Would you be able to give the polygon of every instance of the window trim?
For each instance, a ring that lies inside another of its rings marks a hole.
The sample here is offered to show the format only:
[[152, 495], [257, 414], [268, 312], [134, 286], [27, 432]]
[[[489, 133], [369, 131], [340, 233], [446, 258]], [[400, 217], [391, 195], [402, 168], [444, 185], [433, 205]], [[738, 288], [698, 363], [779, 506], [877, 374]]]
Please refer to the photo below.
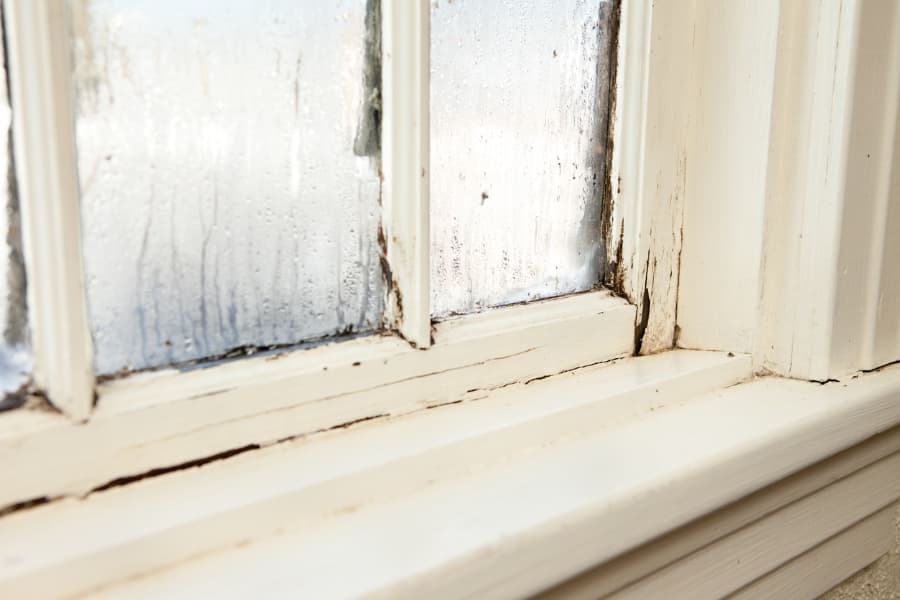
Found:
[[57, 408], [76, 421], [88, 419], [94, 403], [93, 345], [88, 323], [81, 252], [81, 239], [70, 66], [66, 32], [64, 2], [51, 0], [33, 2], [5, 1], [5, 30], [8, 40], [8, 71], [11, 83], [13, 156], [18, 188], [25, 264], [33, 382]]

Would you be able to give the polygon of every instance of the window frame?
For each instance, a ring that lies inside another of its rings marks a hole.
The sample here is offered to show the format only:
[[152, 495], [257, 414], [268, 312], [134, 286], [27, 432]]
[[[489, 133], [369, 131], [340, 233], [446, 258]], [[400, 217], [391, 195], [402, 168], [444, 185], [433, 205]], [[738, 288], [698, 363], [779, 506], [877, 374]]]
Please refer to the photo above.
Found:
[[[47, 569], [33, 571], [32, 582], [71, 591], [70, 581], [110, 584], [107, 558], [132, 553], [134, 574], [152, 583], [163, 577], [153, 560], [169, 561], [171, 548], [223, 549], [223, 534], [243, 559], [270, 536], [258, 526], [266, 518], [277, 530], [304, 518], [354, 549], [367, 527], [327, 529], [346, 518], [383, 528], [394, 541], [404, 526], [420, 537], [446, 524], [435, 513], [435, 502], [444, 502], [450, 517], [478, 514], [476, 543], [432, 545], [446, 554], [415, 582], [452, 594], [460, 583], [484, 582], [509, 595], [537, 592], [602, 561], [600, 572], [635, 558], [632, 580], [651, 578], [664, 564], [681, 570], [686, 580], [709, 573], [695, 559], [723, 559], [712, 539], [743, 539], [740, 552], [724, 551], [728, 563], [710, 583], [765, 585], [783, 576], [812, 582], [801, 554], [777, 572], [750, 560], [783, 550], [802, 528], [808, 549], [829, 546], [840, 559], [827, 564], [833, 583], [863, 565], [858, 542], [848, 542], [818, 521], [807, 527], [775, 511], [802, 497], [807, 516], [832, 516], [835, 505], [848, 509], [840, 526], [856, 527], [876, 505], [847, 474], [864, 469], [865, 488], [896, 498], [896, 463], [881, 462], [900, 447], [900, 373], [897, 366], [834, 361], [833, 348], [865, 350], [871, 339], [847, 344], [840, 330], [875, 314], [839, 303], [900, 281], [896, 271], [858, 270], [865, 285], [846, 285], [840, 259], [846, 246], [888, 259], [860, 223], [885, 228], [885, 208], [874, 194], [860, 207], [853, 181], [866, 173], [861, 159], [836, 142], [856, 129], [884, 131], [890, 111], [867, 111], [866, 97], [884, 94], [858, 77], [864, 48], [874, 25], [890, 27], [894, 46], [900, 41], [900, 10], [879, 3], [710, 2], [691, 5], [625, 1], [620, 49], [634, 44], [645, 79], [624, 72], [631, 95], [619, 95], [617, 113], [632, 105], [640, 133], [629, 132], [616, 152], [634, 151], [638, 162], [625, 162], [621, 197], [656, 206], [622, 227], [624, 272], [622, 289], [637, 296], [639, 323], [645, 323], [642, 353], [675, 332], [662, 326], [674, 284], [681, 335], [678, 344], [701, 350], [674, 350], [506, 389], [474, 402], [318, 435], [190, 469], [178, 457], [202, 454], [229, 440], [236, 429], [178, 431], [180, 418], [207, 418], [224, 394], [169, 401], [148, 379], [144, 404], [105, 415], [102, 401], [90, 422], [76, 427], [56, 412], [20, 411], [0, 417], [0, 462], [7, 466], [2, 489], [27, 489], [52, 496], [61, 477], [67, 491], [92, 489], [85, 476], [101, 460], [124, 476], [139, 463], [178, 471], [138, 469], [117, 483], [142, 482], [18, 512], [1, 521], [15, 539], [35, 540], [33, 556]], [[493, 492], [513, 460], [518, 461], [530, 486], [566, 472], [568, 482], [593, 481], [597, 473], [618, 473], [640, 485], [606, 485], [571, 493], [568, 512], [548, 510], [547, 495], [559, 498], [558, 487], [543, 486], [548, 495]], [[259, 561], [213, 570], [211, 580], [241, 583], [278, 559], [300, 560], [294, 546], [288, 552], [256, 554]], [[306, 423], [309, 415], [283, 410], [232, 419], [262, 440], [275, 422]], [[449, 465], [465, 472], [479, 468], [488, 447], [504, 462], [492, 477], [451, 479], [436, 468]], [[134, 517], [136, 509], [159, 510], [161, 498], [171, 519], [156, 528], [174, 542], [165, 546]], [[712, 357], [736, 367], [729, 382], [684, 365]], [[581, 403], [557, 436], [548, 434], [549, 412], [567, 410], [567, 392]], [[380, 388], [342, 397], [355, 409], [377, 397], [392, 402], [397, 390]], [[385, 575], [369, 559], [352, 562], [344, 552], [339, 558], [342, 573]], [[499, 362], [429, 373], [457, 383]], [[405, 501], [418, 485], [440, 490], [413, 515]], [[296, 475], [312, 471], [331, 487], [295, 492]], [[882, 66], [893, 107], [898, 100], [894, 51]], [[744, 117], [732, 128], [703, 116], [717, 105]], [[755, 319], [742, 318], [746, 306], [729, 303], [735, 289], [757, 297]], [[495, 408], [501, 425], [525, 424], [499, 436], [486, 431], [484, 412]], [[529, 515], [534, 527], [514, 529], [502, 523], [513, 507]], [[241, 519], [210, 510], [208, 498], [236, 501]], [[568, 427], [590, 434], [592, 446], [567, 447]], [[382, 494], [394, 518], [365, 509], [374, 492]], [[68, 531], [82, 531], [87, 517], [94, 517], [93, 549]], [[750, 189], [736, 176], [769, 161]], [[608, 399], [620, 369], [628, 371], [618, 403]], [[756, 246], [736, 242], [748, 227], [764, 231]], [[411, 399], [439, 379], [407, 380]], [[542, 413], [529, 422], [522, 403], [530, 397], [539, 401]], [[726, 219], [709, 228], [707, 208], [719, 203]], [[885, 155], [874, 154], [879, 180], [893, 168]], [[745, 85], [753, 92], [722, 106], [721, 97]], [[375, 466], [337, 471], [334, 457]], [[249, 483], [246, 476], [277, 463], [277, 473]], [[505, 373], [515, 372], [531, 352], [506, 359]], [[682, 224], [693, 247], [683, 253], [675, 241]], [[417, 352], [406, 346], [404, 358], [433, 356], [439, 347]], [[726, 169], [697, 168], [718, 153]], [[621, 460], [619, 469], [604, 469], [591, 458]], [[182, 499], [187, 486], [196, 490], [193, 513]], [[897, 344], [896, 331], [880, 326], [874, 333]], [[147, 429], [163, 436], [155, 444], [137, 436]], [[393, 591], [409, 590], [409, 578], [395, 578]], [[49, 532], [71, 545], [38, 542]], [[616, 421], [616, 414], [635, 414], [631, 427]], [[772, 105], [771, 114], [743, 110], [759, 104]], [[570, 551], [579, 538], [594, 555]], [[756, 214], [751, 222], [740, 208], [750, 201]], [[760, 545], [744, 543], [752, 532], [762, 532]], [[321, 501], [322, 513], [311, 514], [309, 499]], [[455, 426], [455, 445], [439, 439]], [[561, 349], [596, 342], [583, 336]], [[281, 382], [296, 394], [300, 379]], [[355, 378], [352, 363], [337, 377]], [[628, 496], [612, 507], [616, 489]], [[472, 505], [455, 501], [468, 490]], [[686, 442], [705, 457], [681, 449]], [[651, 365], [673, 367], [663, 375]], [[510, 587], [527, 581], [531, 590]]]
[[[10, 42], [15, 105], [34, 107], [27, 111], [15, 111], [16, 164], [21, 176], [26, 254], [31, 326], [33, 338], [35, 390], [76, 423], [91, 423], [131, 433], [115, 436], [124, 452], [134, 440], [129, 421], [139, 415], [144, 422], [138, 437], [158, 454], [145, 451], [112, 469], [83, 466], [87, 473], [61, 477], [95, 484], [165, 464], [177, 464], [252, 444], [267, 444], [289, 437], [460, 400], [485, 389], [528, 380], [633, 354], [636, 326], [641, 324], [639, 306], [654, 303], [654, 295], [635, 291], [648, 265], [640, 260], [652, 238], [646, 227], [660, 208], [641, 194], [644, 172], [631, 166], [644, 159], [650, 0], [620, 2], [610, 120], [609, 182], [613, 180], [605, 209], [606, 231], [619, 231], [613, 259], [606, 277], [607, 288], [433, 322], [430, 316], [428, 174], [430, 3], [426, 0], [410, 3], [382, 2], [383, 123], [383, 224], [386, 254], [393, 278], [386, 314], [389, 331], [353, 339], [333, 339], [319, 345], [216, 362], [138, 372], [113, 379], [95, 378], [83, 280], [71, 78], [64, 3], [58, 0], [7, 3], [6, 27]], [[673, 340], [674, 317], [654, 324], [662, 339]], [[59, 423], [42, 422], [34, 432], [58, 431]], [[16, 427], [14, 413], [0, 417], [0, 426]], [[56, 475], [68, 470], [54, 465]]]

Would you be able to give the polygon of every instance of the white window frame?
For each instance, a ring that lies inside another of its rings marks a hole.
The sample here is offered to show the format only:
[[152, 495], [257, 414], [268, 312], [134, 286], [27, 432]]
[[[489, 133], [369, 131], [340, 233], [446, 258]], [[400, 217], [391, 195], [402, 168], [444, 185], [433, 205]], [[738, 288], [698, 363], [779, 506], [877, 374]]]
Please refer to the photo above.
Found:
[[[893, 170], [889, 147], [899, 134], [891, 120], [900, 98], [900, 13], [891, 3], [755, 1], [677, 3], [625, 0], [622, 8], [615, 110], [610, 261], [617, 264], [612, 283], [624, 299], [598, 292], [500, 310], [436, 325], [433, 347], [420, 351], [398, 336], [366, 338], [275, 357], [257, 357], [193, 372], [157, 371], [99, 385], [100, 401], [87, 423], [77, 425], [56, 413], [20, 410], [0, 417], [0, 463], [5, 466], [2, 504], [86, 492], [111, 479], [145, 475], [248, 445], [291, 439], [238, 457], [15, 513], [0, 521], [0, 538], [23, 539], [20, 563], [0, 565], [0, 588], [10, 595], [87, 589], [110, 583], [107, 562], [115, 558], [119, 576], [154, 574], [111, 591], [147, 592], [176, 561], [190, 576], [191, 557], [220, 550], [225, 562], [208, 559], [193, 580], [233, 589], [255, 577], [261, 585], [277, 576], [290, 585], [347, 585], [393, 597], [475, 595], [509, 597], [536, 593], [578, 574], [560, 597], [597, 597], [602, 589], [663, 594], [675, 582], [693, 582], [711, 596], [794, 590], [792, 597], [814, 597], [888, 548], [890, 504], [900, 498], [900, 367], [883, 364], [900, 355], [900, 334], [884, 325], [897, 322], [900, 308], [878, 306], [879, 293], [900, 284], [895, 257], [884, 255], [893, 201], [884, 196]], [[447, 522], [459, 528], [449, 543], [424, 545], [406, 561], [389, 560], [370, 546], [386, 538], [406, 548]], [[395, 26], [385, 48], [421, 44], [427, 3]], [[338, 559], [346, 581], [301, 569], [324, 552], [318, 542], [345, 542]], [[404, 149], [423, 164], [420, 129], [399, 126], [391, 157]], [[591, 369], [576, 368], [621, 355], [604, 345], [614, 338], [631, 354], [637, 322], [643, 354]], [[892, 41], [880, 78], [859, 66], [886, 38]], [[873, 161], [863, 161], [845, 140], [872, 147]], [[424, 283], [422, 263], [409, 265], [405, 281]], [[152, 506], [153, 522], [134, 523], [135, 508]], [[406, 182], [421, 193], [428, 188], [406, 168]], [[420, 213], [409, 229], [427, 234]], [[424, 333], [399, 325], [408, 340]], [[597, 468], [615, 458], [619, 469]], [[866, 259], [870, 269], [847, 268]], [[363, 418], [370, 424], [343, 428]]]
[[[648, 0], [629, 1], [621, 16], [614, 109], [611, 115], [614, 151], [609, 176], [615, 182], [605, 216], [624, 248], [610, 252], [619, 258], [607, 278], [624, 298], [606, 289], [432, 322], [429, 307], [429, 2], [382, 2], [383, 114], [383, 227], [393, 282], [386, 311], [390, 332], [303, 349], [248, 357], [186, 370], [168, 367], [100, 381], [94, 377], [81, 254], [72, 88], [64, 1], [6, 1], [15, 108], [14, 135], [21, 198], [36, 389], [75, 423], [87, 423], [73, 439], [89, 437], [96, 426], [115, 429], [114, 447], [124, 451], [135, 444], [155, 450], [113, 466], [85, 451], [97, 447], [89, 440], [78, 442], [79, 465], [63, 466], [73, 454], [58, 450], [45, 476], [52, 495], [85, 488], [139, 472], [370, 419], [404, 413], [459, 400], [486, 389], [628, 356], [634, 351], [637, 305], [665, 290], [669, 297], [653, 304], [658, 307], [673, 299], [674, 284], [658, 285], [649, 296], [625, 288], [645, 279], [644, 247], [651, 241], [647, 229], [659, 209], [640, 193], [643, 173], [624, 166], [643, 162]], [[655, 342], [643, 346], [645, 353], [673, 346], [674, 314], [659, 307], [651, 325]], [[16, 485], [9, 485], [0, 503], [26, 499]], [[58, 439], [59, 422], [46, 432], [49, 440]], [[24, 416], [0, 416], [0, 426]], [[40, 485], [32, 484], [27, 493], [39, 493]], [[127, 426], [134, 419], [140, 419], [140, 428]]]

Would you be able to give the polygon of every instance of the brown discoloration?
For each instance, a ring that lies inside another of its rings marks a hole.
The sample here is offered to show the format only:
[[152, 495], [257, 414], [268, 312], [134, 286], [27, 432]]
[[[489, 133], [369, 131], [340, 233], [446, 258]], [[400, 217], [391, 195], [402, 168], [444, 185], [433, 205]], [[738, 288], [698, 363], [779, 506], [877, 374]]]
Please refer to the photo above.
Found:
[[[261, 345], [244, 345], [231, 348], [221, 353], [196, 359], [145, 369], [122, 368], [112, 373], [97, 375], [95, 381], [99, 384], [126, 377], [133, 374], [160, 371], [171, 369], [190, 370], [206, 364], [211, 364], [216, 362], [248, 357], [262, 353], [284, 350], [268, 356], [263, 360], [270, 361], [277, 360], [285, 356], [291, 351], [302, 345], [297, 343], [287, 343], [285, 344]], [[328, 335], [303, 342], [303, 344], [312, 344], [326, 340], [355, 333], [352, 325], [349, 325], [334, 335]]]
[[27, 510], [43, 505], [51, 501], [51, 499], [45, 496], [42, 496], [13, 504], [2, 508], [0, 508], [0, 518], [2, 518], [9, 514]]
[[[391, 330], [396, 328], [402, 319], [403, 311], [402, 297], [393, 275], [388, 258], [388, 249], [387, 240], [383, 225], [379, 225], [377, 233], [377, 241], [379, 249], [379, 258], [385, 293], [385, 301], [387, 306], [394, 305], [394, 309], [393, 321], [384, 323], [385, 328]], [[385, 316], [387, 319], [387, 311]]]
[[462, 403], [465, 400], [461, 399], [457, 400], [429, 405], [425, 407], [425, 410], [429, 410], [438, 408]]
[[644, 336], [646, 332], [650, 317], [651, 299], [648, 289], [645, 286], [642, 301], [640, 307], [641, 311], [640, 315], [640, 319], [635, 329], [634, 353], [639, 356], [643, 346]]
[[[601, 247], [605, 249], [605, 259], [603, 283], [616, 294], [629, 300], [624, 285], [625, 264], [622, 259], [624, 231], [624, 222], [620, 228], [619, 234], [615, 237], [614, 224], [614, 206], [615, 198], [613, 194], [613, 156], [615, 152], [615, 118], [617, 107], [618, 52], [621, 9], [621, 2], [616, 2], [611, 18], [610, 27], [611, 40], [609, 61], [610, 67], [610, 78], [607, 113], [608, 119], [606, 140], [605, 169], [600, 215], [600, 233]], [[621, 195], [621, 178], [617, 177], [616, 195]], [[612, 251], [612, 244], [615, 244], [615, 251]]]
[[25, 401], [17, 407], [23, 410], [38, 412], [58, 413], [62, 412], [51, 403], [45, 390], [37, 387], [30, 381], [24, 385], [24, 393]]
[[[675, 341], [675, 326], [677, 321], [678, 299], [678, 288], [680, 284], [681, 257], [683, 244], [684, 197], [687, 185], [687, 155], [684, 151], [679, 161], [674, 165], [675, 171], [670, 183], [670, 192], [657, 186], [657, 195], [661, 197], [656, 204], [647, 239], [647, 258], [643, 271], [645, 295], [638, 304], [642, 316], [645, 308], [648, 315], [647, 322], [641, 337], [640, 354], [645, 355], [664, 351], [673, 348]], [[652, 302], [647, 304], [649, 298]]]
[[365, 422], [390, 416], [390, 413], [379, 413], [374, 415], [373, 415], [356, 419], [339, 424], [328, 428], [324, 431], [328, 431], [340, 429], [346, 429], [358, 424]]
[[152, 469], [144, 473], [128, 476], [118, 478], [91, 490], [90, 494], [130, 484], [145, 479], [167, 474], [168, 473], [202, 466], [214, 462], [227, 459], [246, 452], [260, 448], [259, 444], [252, 444], [242, 447], [222, 452], [201, 458], [171, 466]]
[[604, 285], [617, 295], [631, 301], [625, 289], [625, 267], [623, 255], [624, 241], [624, 221], [620, 223], [620, 229], [616, 244], [615, 258], [608, 261], [604, 270]]

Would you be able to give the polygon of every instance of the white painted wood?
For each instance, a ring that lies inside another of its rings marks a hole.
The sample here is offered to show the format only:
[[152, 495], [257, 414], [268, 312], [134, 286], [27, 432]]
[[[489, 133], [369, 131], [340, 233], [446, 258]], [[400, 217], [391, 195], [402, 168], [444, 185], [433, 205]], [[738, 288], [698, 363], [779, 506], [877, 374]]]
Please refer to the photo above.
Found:
[[900, 451], [900, 429], [894, 428], [826, 460], [818, 463], [745, 498], [634, 550], [622, 556], [588, 571], [542, 594], [539, 598], [558, 600], [592, 600], [609, 595], [745, 527], [752, 525], [767, 515], [820, 490], [873, 463]]
[[0, 539], [18, 540], [0, 550], [0, 597], [51, 596], [62, 590], [70, 594], [110, 579], [110, 563], [118, 579], [287, 528], [313, 530], [342, 514], [430, 487], [436, 482], [456, 479], [533, 454], [536, 450], [604, 428], [614, 428], [642, 418], [662, 402], [677, 404], [696, 395], [740, 380], [749, 374], [750, 359], [711, 353], [674, 352], [646, 358], [626, 360], [495, 392], [481, 400], [416, 414], [384, 423], [372, 423], [353, 430], [285, 444], [227, 460], [91, 495], [85, 500], [65, 500], [0, 519]]
[[64, 4], [55, 0], [13, 1], [4, 3], [13, 117], [14, 156], [21, 213], [34, 384], [46, 394], [52, 404], [76, 420], [87, 419], [93, 404], [92, 343], [88, 327], [83, 282], [78, 195], [70, 66]]
[[685, 149], [687, 167], [682, 250], [677, 315], [680, 347], [752, 352], [758, 312], [761, 281], [760, 259], [764, 235], [764, 217], [772, 106], [770, 99], [774, 88], [776, 47], [780, 10], [779, 2], [702, 0], [694, 4], [696, 20], [691, 41], [699, 48], [697, 82], [691, 91], [695, 98], [692, 108], [692, 136]]
[[[539, 418], [524, 436], [503, 440], [501, 452], [479, 462], [459, 451], [465, 470], [434, 478], [424, 487], [383, 500], [388, 485], [402, 487], [412, 469], [400, 469], [398, 478], [368, 480], [364, 486], [376, 496], [364, 504], [340, 493], [329, 493], [331, 517], [304, 524], [305, 503], [298, 498], [288, 504], [300, 523], [283, 514], [278, 535], [241, 544], [105, 590], [105, 597], [169, 597], [188, 590], [195, 596], [235, 597], [253, 592], [264, 595], [286, 589], [318, 597], [345, 597], [364, 593], [376, 597], [520, 597], [540, 590], [710, 513], [900, 422], [900, 366], [841, 383], [825, 385], [773, 378], [753, 381], [687, 400], [668, 401], [664, 392], [658, 405], [649, 400], [641, 414], [608, 423], [576, 411], [545, 431]], [[866, 494], [853, 494], [854, 486], [831, 486], [834, 502], [804, 514], [826, 516], [841, 507], [863, 511], [854, 518], [861, 519], [898, 493], [896, 475], [899, 457], [895, 456], [863, 470]], [[218, 486], [199, 485], [204, 502], [230, 495], [224, 486], [256, 488], [237, 477], [223, 477]], [[576, 374], [541, 385], [542, 395], [560, 401], [554, 390], [558, 381], [569, 381], [573, 390], [598, 389]], [[157, 497], [184, 505], [175, 490], [191, 487], [185, 478]], [[427, 439], [443, 428], [437, 421], [432, 428], [415, 427], [416, 434]], [[512, 388], [495, 396], [516, 404], [523, 396]], [[58, 572], [74, 579], [90, 576], [90, 568]], [[54, 504], [21, 513], [20, 518], [60, 508]], [[160, 554], [178, 545], [170, 541], [157, 547]], [[52, 570], [34, 582], [54, 582]], [[139, 485], [165, 485], [166, 477]], [[453, 415], [465, 405], [445, 409], [444, 415]], [[391, 422], [371, 425], [372, 430], [392, 427]], [[240, 519], [228, 519], [229, 527], [238, 527]], [[134, 515], [135, 505], [129, 502], [126, 514]], [[116, 553], [128, 565], [128, 552]], [[350, 438], [365, 428], [338, 436]]]
[[678, 281], [682, 236], [682, 218], [687, 164], [685, 150], [692, 126], [692, 90], [695, 82], [696, 58], [691, 37], [683, 34], [693, 28], [694, 11], [673, 3], [654, 3], [642, 1], [623, 3], [619, 66], [616, 88], [621, 97], [617, 99], [614, 126], [615, 151], [611, 173], [614, 203], [607, 245], [608, 260], [618, 266], [607, 274], [607, 281], [638, 306], [638, 324], [645, 322], [641, 352], [647, 354], [672, 347], [674, 343]]
[[[900, 146], [897, 136], [900, 90], [900, 8], [890, 2], [720, 2], [702, 0], [679, 8], [683, 22], [677, 31], [692, 31], [681, 48], [672, 46], [670, 59], [685, 66], [671, 68], [682, 80], [672, 84], [687, 101], [676, 115], [661, 113], [662, 126], [648, 129], [657, 137], [686, 124], [690, 134], [678, 136], [679, 143], [661, 151], [670, 164], [687, 164], [683, 195], [684, 227], [672, 236], [683, 236], [677, 309], [679, 347], [745, 352], [754, 349], [758, 369], [797, 378], [823, 380], [900, 360], [900, 276], [893, 259], [900, 253]], [[663, 14], [657, 5], [653, 17], [654, 27]], [[651, 169], [653, 157], [648, 153], [642, 168]], [[648, 120], [655, 114], [650, 103]]]
[[[814, 494], [796, 502], [749, 526], [712, 544], [666, 567], [611, 596], [617, 600], [660, 597], [700, 600], [722, 598], [775, 569], [849, 527], [862, 517], [875, 513], [887, 506], [890, 511], [900, 494], [900, 478], [895, 477], [900, 470], [900, 454], [894, 454]], [[891, 542], [893, 530], [889, 526], [882, 531], [883, 540]]]
[[892, 3], [866, 2], [806, 4], [784, 1], [782, 7], [777, 64], [765, 228], [764, 275], [757, 359], [759, 367], [793, 377], [822, 380], [864, 368], [871, 368], [899, 358], [900, 316], [895, 316], [897, 277], [893, 240], [900, 208], [900, 195], [891, 192], [894, 170], [898, 88], [898, 44], [900, 40], [900, 10]]
[[[433, 337], [436, 344], [452, 344], [474, 339], [485, 339], [497, 334], [524, 333], [531, 328], [546, 325], [562, 324], [567, 321], [584, 319], [588, 315], [598, 315], [613, 309], [635, 310], [622, 300], [612, 296], [607, 292], [589, 292], [535, 302], [485, 310], [479, 313], [449, 318], [435, 324]], [[596, 342], [603, 343], [602, 338]]]
[[729, 598], [733, 600], [769, 600], [775, 598], [802, 600], [816, 598], [889, 551], [891, 547], [891, 536], [885, 534], [891, 531], [896, 512], [894, 507], [887, 507], [866, 518], [760, 579], [743, 588]]
[[427, 348], [431, 342], [430, 298], [429, 277], [430, 270], [429, 171], [429, 39], [430, 5], [427, 0], [413, 0], [402, 4], [392, 1], [381, 2], [382, 9], [383, 93], [383, 213], [387, 259], [389, 265], [392, 288], [389, 305], [389, 325], [397, 328], [403, 337], [419, 348]]
[[900, 358], [900, 268], [896, 262], [900, 256], [900, 138], [898, 128], [900, 117], [900, 5], [894, 2], [860, 2], [857, 26], [859, 30], [850, 91], [852, 104], [847, 143], [840, 242], [835, 281], [835, 319], [831, 352], [832, 372], [845, 372], [860, 368], [869, 369]]
[[100, 384], [98, 408], [88, 424], [75, 428], [51, 414], [22, 411], [0, 415], [0, 464], [6, 465], [0, 490], [0, 506], [37, 497], [83, 492], [113, 479], [178, 464], [253, 444], [266, 444], [368, 418], [396, 415], [483, 394], [486, 390], [632, 354], [634, 307], [602, 291], [555, 301], [502, 309], [438, 325], [435, 336], [443, 343], [426, 351], [415, 351], [399, 337], [372, 336], [288, 353], [257, 356], [187, 371], [170, 370], [141, 374]]

